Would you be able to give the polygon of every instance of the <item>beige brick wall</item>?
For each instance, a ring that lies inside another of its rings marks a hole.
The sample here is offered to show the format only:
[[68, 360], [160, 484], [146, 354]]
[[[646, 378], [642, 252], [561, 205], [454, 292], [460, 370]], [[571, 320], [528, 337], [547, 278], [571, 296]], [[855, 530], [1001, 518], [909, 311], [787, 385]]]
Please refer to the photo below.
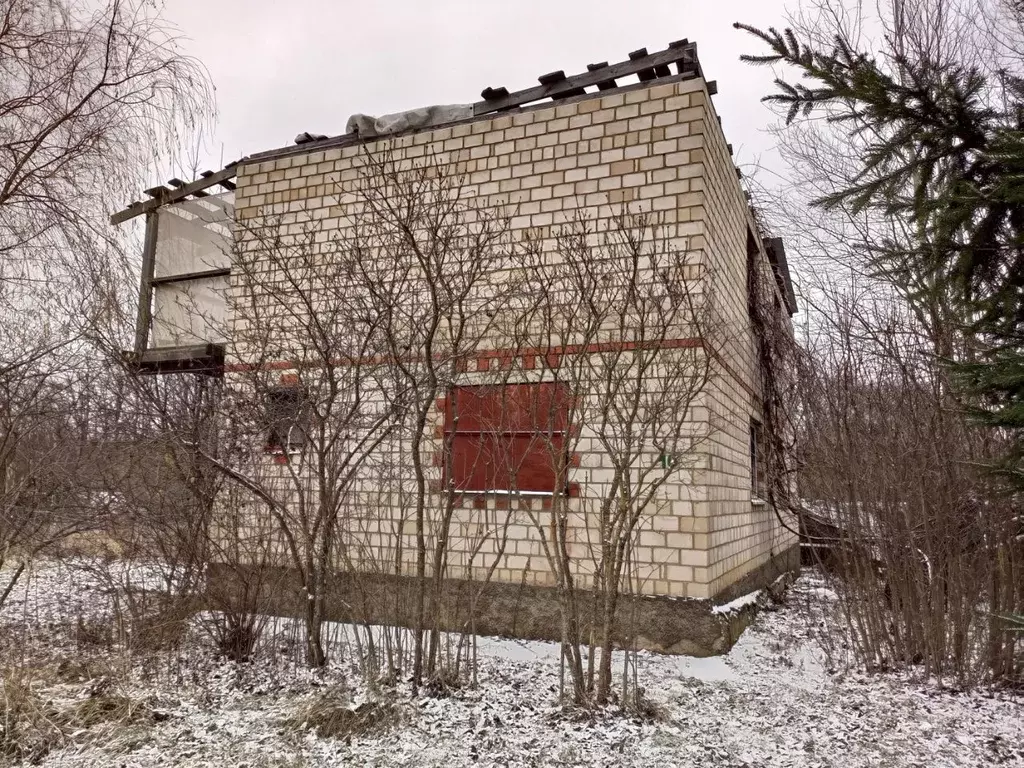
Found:
[[[704, 170], [700, 179], [704, 196], [703, 214], [706, 227], [703, 244], [706, 260], [717, 275], [716, 303], [730, 330], [723, 358], [734, 375], [717, 378], [709, 392], [709, 408], [714, 424], [709, 471], [701, 478], [709, 494], [703, 511], [709, 519], [707, 567], [695, 571], [695, 578], [702, 586], [690, 590], [712, 597], [796, 543], [796, 536], [786, 527], [795, 528], [795, 520], [785, 518], [787, 526], [781, 524], [774, 510], [765, 504], [752, 502], [749, 431], [751, 419], [758, 419], [760, 410], [753, 343], [747, 304], [747, 232], [758, 232], [733, 164], [725, 137], [712, 106], [708, 106], [701, 131], [704, 142], [699, 154]], [[771, 268], [760, 241], [757, 263], [767, 284], [778, 293], [778, 287], [770, 272]], [[694, 95], [694, 100], [708, 102], [706, 94]]]
[[[750, 216], [702, 79], [656, 85], [469, 122], [397, 138], [367, 148], [371, 153], [387, 147], [408, 164], [431, 155], [434, 162], [454, 163], [465, 176], [465, 192], [484, 205], [512, 207], [512, 226], [553, 248], [553, 230], [583, 210], [596, 220], [609, 220], [625, 206], [658, 214], [663, 234], [677, 249], [710, 266], [716, 275], [716, 301], [730, 340], [724, 355], [729, 371], [711, 385], [695, 415], [715, 432], [694, 467], [663, 488], [639, 536], [635, 559], [643, 592], [709, 598], [791, 542], [776, 525], [771, 511], [751, 504], [747, 429], [757, 405], [751, 394], [751, 354], [746, 315], [746, 230]], [[262, 222], [273, 220], [281, 238], [301, 238], [309, 221], [318, 222], [317, 242], [324, 245], [350, 231], [362, 147], [348, 146], [249, 162], [239, 168], [236, 197], [241, 257], [258, 263], [262, 246], [257, 233]], [[482, 577], [495, 562], [499, 529], [509, 536], [493, 578], [540, 583], [551, 581], [536, 527], [543, 514], [540, 498], [512, 503], [492, 495], [460, 506], [452, 525], [451, 575]], [[351, 538], [384, 563], [397, 536], [402, 537], [408, 567], [414, 541], [400, 490], [384, 503], [376, 489], [372, 506], [391, 511], [369, 520], [356, 514], [347, 520]], [[572, 500], [574, 545], [580, 556], [580, 574], [587, 574], [587, 551], [596, 534], [585, 522], [595, 501], [587, 491], [608, 481], [609, 465], [584, 427], [579, 444], [580, 464], [570, 479], [582, 487], [581, 497]], [[229, 362], [246, 362], [247, 349], [237, 345], [229, 354]], [[233, 297], [241, 308], [248, 298], [236, 279]], [[466, 384], [487, 378], [490, 370], [467, 372]], [[245, 310], [235, 310], [236, 329], [246, 325]]]

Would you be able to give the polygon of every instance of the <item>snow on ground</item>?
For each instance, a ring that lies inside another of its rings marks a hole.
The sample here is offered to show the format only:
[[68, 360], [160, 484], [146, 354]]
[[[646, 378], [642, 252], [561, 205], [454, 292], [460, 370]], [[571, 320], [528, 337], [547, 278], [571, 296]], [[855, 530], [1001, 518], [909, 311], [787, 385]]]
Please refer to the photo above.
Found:
[[763, 590], [758, 590], [739, 597], [730, 602], [712, 607], [712, 613], [719, 615], [729, 615], [737, 613], [748, 607], [756, 604], [761, 596]]
[[[800, 578], [783, 610], [762, 613], [727, 656], [704, 659], [640, 653], [638, 678], [659, 716], [637, 719], [610, 711], [587, 718], [562, 714], [558, 706], [557, 644], [479, 638], [479, 687], [462, 689], [446, 696], [412, 696], [404, 686], [389, 695], [401, 708], [401, 722], [391, 729], [342, 740], [323, 738], [282, 725], [305, 703], [326, 692], [358, 703], [368, 698], [349, 662], [337, 661], [322, 675], [302, 669], [296, 623], [278, 619], [267, 645], [276, 651], [251, 664], [218, 662], [199, 638], [157, 663], [107, 659], [98, 651], [84, 647], [64, 630], [102, 618], [110, 599], [102, 580], [73, 562], [39, 565], [0, 613], [0, 646], [11, 664], [11, 654], [94, 660], [91, 669], [121, 670], [117, 689], [134, 699], [146, 700], [159, 722], [94, 728], [72, 736], [43, 759], [41, 765], [142, 768], [159, 766], [256, 768], [322, 766], [589, 766], [862, 767], [1024, 765], [1024, 730], [1021, 701], [1004, 694], [949, 692], [898, 677], [833, 672], [813, 636], [821, 630], [819, 605], [835, 598], [811, 573]], [[51, 683], [40, 692], [56, 698], [85, 697], [96, 680]]]

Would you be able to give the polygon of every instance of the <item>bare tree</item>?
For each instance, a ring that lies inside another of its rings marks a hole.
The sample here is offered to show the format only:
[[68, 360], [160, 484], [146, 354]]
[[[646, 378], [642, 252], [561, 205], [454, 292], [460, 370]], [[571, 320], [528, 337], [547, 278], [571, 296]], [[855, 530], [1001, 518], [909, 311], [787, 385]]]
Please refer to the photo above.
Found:
[[[0, 356], [0, 375], [4, 380], [0, 408], [6, 415], [2, 437], [8, 470], [0, 535], [5, 554], [31, 555], [42, 544], [80, 527], [81, 515], [74, 523], [55, 508], [51, 489], [71, 482], [84, 457], [83, 439], [61, 442], [67, 433], [60, 407], [86, 396], [99, 372], [87, 353], [86, 332], [107, 312], [106, 291], [94, 280], [127, 265], [119, 246], [106, 233], [106, 216], [114, 198], [134, 192], [150, 159], [182, 141], [182, 133], [199, 127], [209, 112], [210, 91], [205, 73], [195, 61], [181, 55], [172, 34], [148, 4], [116, 1], [98, 6], [51, 0], [9, 0], [0, 4], [0, 333], [5, 351]], [[54, 440], [42, 454], [41, 436]], [[59, 471], [67, 473], [66, 482], [54, 484]]]
[[971, 423], [953, 398], [943, 363], [927, 353], [929, 334], [899, 303], [823, 286], [817, 311], [830, 320], [812, 335], [799, 381], [801, 482], [807, 526], [841, 597], [841, 617], [853, 640], [854, 657], [872, 667], [923, 664], [924, 673], [968, 684], [1015, 674], [1015, 638], [999, 617], [1021, 610], [1019, 507], [1012, 497], [993, 494], [981, 466], [1002, 449], [1000, 438]]
[[[76, 407], [91, 385], [89, 377], [77, 370], [82, 358], [66, 347], [56, 353], [48, 349], [46, 355], [23, 361], [0, 372], [0, 566], [15, 564], [5, 583], [0, 584], [0, 606], [6, 599], [33, 558], [73, 534], [96, 529], [103, 523], [109, 505], [92, 477], [93, 458], [89, 449], [88, 428], [76, 419]], [[5, 332], [8, 341], [18, 341], [21, 337]]]
[[[839, 121], [832, 107], [820, 114], [799, 117], [776, 133], [789, 176], [782, 189], [759, 197], [772, 227], [783, 234], [800, 260], [806, 350], [794, 357], [795, 385], [766, 390], [788, 406], [772, 410], [793, 415], [789, 428], [773, 434], [794, 436], [801, 465], [793, 507], [803, 507], [807, 540], [838, 576], [844, 618], [856, 635], [857, 659], [873, 666], [922, 662], [929, 672], [966, 682], [1010, 673], [1013, 641], [994, 618], [980, 619], [975, 609], [984, 604], [994, 614], [1016, 610], [1019, 603], [1019, 503], [986, 480], [981, 466], [994, 459], [1005, 434], [979, 431], [964, 414], [972, 404], [957, 396], [947, 363], [974, 360], [981, 346], [948, 296], [935, 289], [935, 276], [877, 258], [928, 246], [933, 233], [903, 212], [914, 190], [892, 185], [890, 198], [875, 206], [840, 204], [823, 208], [814, 203], [884, 176], [884, 164], [865, 165], [863, 160], [885, 137], [886, 126], [874, 126], [854, 112]], [[957, 0], [896, 0], [871, 6], [823, 1], [806, 5], [789, 20], [798, 37], [827, 52], [840, 41], [849, 51], [870, 50], [896, 82], [914, 83], [915, 71], [972, 71], [988, 74], [988, 83], [977, 98], [1002, 111], [1022, 70], [1019, 4], [1001, 2], [964, 3]], [[771, 468], [776, 492], [785, 493], [790, 472], [779, 466]], [[760, 366], [763, 380], [772, 379], [770, 360]]]
[[[927, 295], [932, 287], [928, 276], [906, 270], [880, 271], [877, 260], [884, 250], [907, 251], [927, 233], [896, 206], [867, 207], [846, 204], [824, 208], [814, 203], [865, 183], [863, 158], [870, 154], [872, 144], [883, 139], [875, 127], [858, 118], [835, 120], [835, 110], [828, 110], [772, 127], [786, 171], [774, 187], [756, 191], [769, 227], [786, 238], [791, 250], [801, 257], [797, 271], [828, 275], [831, 282], [845, 281], [859, 292], [876, 289], [875, 297], [885, 299], [895, 290], [922, 327], [931, 329], [933, 350], [948, 358], [960, 353], [963, 341], [956, 332], [952, 306]], [[1009, 2], [989, 0], [980, 3], [957, 0], [891, 0], [875, 4], [852, 4], [834, 0], [818, 0], [802, 5], [787, 21], [798, 36], [823, 50], [832, 50], [840, 40], [852, 49], [874, 50], [898, 81], [911, 79], [911, 61], [936, 70], [943, 67], [971, 68], [991, 75], [991, 86], [980, 96], [992, 105], [1005, 101], [1007, 79], [1024, 72], [1012, 33], [1021, 25]], [[914, 192], [908, 188], [893, 192], [893, 202], [910, 199]], [[814, 279], [805, 285], [808, 299], [813, 300]], [[880, 177], [885, 171], [876, 167], [871, 173]]]
[[211, 94], [205, 72], [196, 61], [180, 54], [171, 31], [146, 3], [116, 0], [91, 8], [62, 0], [6, 0], [0, 7], [0, 150], [0, 227], [5, 280], [32, 280], [66, 278], [67, 258], [54, 261], [52, 249], [74, 248], [106, 239], [104, 217], [116, 196], [131, 194], [155, 151], [167, 161], [185, 133], [203, 127]]
[[[408, 494], [398, 505], [409, 505], [415, 533], [414, 564], [416, 583], [412, 680], [418, 685], [425, 678], [435, 682], [440, 676], [442, 598], [449, 573], [453, 518], [460, 492], [451, 481], [452, 434], [445, 435], [441, 478], [432, 455], [435, 443], [431, 427], [436, 402], [461, 381], [480, 351], [502, 349], [512, 358], [509, 329], [515, 325], [523, 249], [512, 235], [509, 212], [484, 206], [467, 192], [465, 176], [456, 158], [429, 156], [417, 162], [396, 160], [392, 147], [362, 153], [363, 169], [357, 187], [351, 257], [367, 300], [364, 312], [379, 319], [381, 339], [393, 373], [394, 401], [401, 409], [400, 428], [408, 441], [396, 446], [391, 459], [412, 467], [412, 476], [398, 468], [397, 477], [405, 475]], [[494, 376], [507, 379], [510, 369], [506, 366]], [[395, 561], [401, 569], [400, 546]]]
[[352, 289], [353, 279], [345, 241], [320, 236], [321, 228], [315, 221], [303, 225], [298, 233], [288, 234], [280, 222], [266, 222], [238, 233], [240, 244], [233, 263], [240, 283], [229, 340], [239, 360], [217, 408], [224, 441], [219, 446], [192, 446], [203, 458], [253, 494], [259, 506], [277, 522], [278, 552], [296, 572], [307, 633], [307, 662], [320, 667], [328, 660], [321, 633], [327, 607], [327, 590], [339, 558], [346, 557], [343, 518], [352, 511], [362, 471], [394, 426], [393, 403], [384, 400], [386, 368], [376, 364], [381, 351], [376, 328], [381, 319], [363, 313]]
[[[708, 265], [686, 250], [685, 244], [664, 235], [652, 215], [622, 213], [599, 225], [581, 217], [562, 229], [553, 252], [537, 249], [532, 266], [533, 330], [541, 339], [543, 378], [563, 389], [562, 398], [549, 401], [550, 414], [537, 438], [546, 444], [560, 487], [573, 491], [568, 481], [573, 455], [581, 458], [582, 498], [556, 492], [548, 515], [535, 512], [531, 515], [560, 594], [564, 660], [570, 672], [573, 701], [607, 703], [612, 693], [612, 649], [627, 634], [619, 613], [622, 596], [637, 583], [636, 539], [641, 528], [663, 508], [665, 484], [695, 479], [704, 446], [713, 427], [704, 402], [717, 371], [726, 332], [714, 319], [713, 275]], [[590, 616], [585, 608], [588, 588], [592, 590], [593, 610]], [[592, 585], [581, 585], [592, 574]]]

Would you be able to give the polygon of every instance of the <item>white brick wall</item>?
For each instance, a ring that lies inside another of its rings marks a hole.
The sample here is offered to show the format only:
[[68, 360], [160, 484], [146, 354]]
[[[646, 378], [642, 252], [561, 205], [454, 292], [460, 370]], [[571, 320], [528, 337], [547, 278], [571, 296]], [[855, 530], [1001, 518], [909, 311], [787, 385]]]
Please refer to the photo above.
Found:
[[[777, 524], [770, 509], [751, 505], [748, 442], [748, 421], [756, 412], [746, 300], [746, 236], [750, 215], [703, 81], [696, 78], [483, 119], [406, 136], [365, 148], [349, 146], [251, 162], [239, 168], [236, 197], [241, 257], [259, 264], [263, 245], [251, 231], [272, 220], [283, 239], [301, 238], [309, 221], [318, 223], [317, 244], [328, 251], [329, 241], [350, 234], [361, 153], [392, 149], [399, 163], [410, 164], [431, 154], [436, 162], [452, 162], [464, 176], [464, 192], [483, 206], [514, 206], [513, 229], [540, 239], [544, 248], [553, 248], [553, 228], [570, 221], [581, 209], [600, 223], [616, 215], [622, 205], [659, 214], [665, 236], [695, 260], [713, 270], [717, 283], [715, 299], [731, 340], [722, 354], [728, 371], [715, 379], [694, 416], [714, 432], [696, 467], [660, 490], [656, 512], [645, 522], [634, 554], [643, 592], [709, 598], [794, 542]], [[498, 531], [507, 531], [507, 543], [493, 577], [512, 582], [548, 583], [551, 579], [535, 523], [544, 512], [539, 499], [508, 506], [506, 498], [490, 496], [463, 500], [452, 526], [451, 575], [483, 577], [495, 563]], [[570, 478], [581, 485], [581, 498], [572, 500], [574, 549], [580, 556], [580, 574], [587, 574], [589, 545], [596, 536], [586, 513], [596, 503], [590, 493], [608, 480], [612, 469], [584, 426], [577, 449], [580, 464]], [[380, 517], [351, 516], [349, 536], [386, 561], [401, 530], [407, 566], [414, 542], [406, 507], [371, 490]], [[235, 279], [236, 331], [246, 327], [244, 287]], [[466, 372], [467, 383], [493, 374], [489, 363]], [[246, 363], [247, 347], [237, 344], [228, 362]]]

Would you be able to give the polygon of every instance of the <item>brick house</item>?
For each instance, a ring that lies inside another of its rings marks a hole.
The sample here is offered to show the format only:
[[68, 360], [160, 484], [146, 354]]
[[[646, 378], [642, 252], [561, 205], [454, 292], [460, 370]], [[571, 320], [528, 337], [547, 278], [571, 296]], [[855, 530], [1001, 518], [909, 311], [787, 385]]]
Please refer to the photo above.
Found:
[[[581, 211], [600, 222], [628, 205], [655, 214], [669, 243], [716, 274], [715, 316], [725, 329], [714, 375], [703, 388], [690, 420], [712, 425], [693, 469], [665, 482], [640, 526], [635, 558], [644, 575], [638, 591], [651, 597], [725, 600], [764, 583], [796, 563], [797, 542], [783, 510], [771, 510], [760, 494], [760, 403], [748, 301], [751, 269], [766, 276], [781, 323], [797, 310], [781, 241], [761, 238], [712, 101], [716, 86], [704, 78], [692, 43], [681, 41], [660, 52], [636, 51], [623, 63], [594, 65], [573, 78], [558, 72], [540, 77], [540, 85], [517, 92], [487, 88], [480, 102], [460, 109], [420, 110], [390, 121], [355, 120], [350, 125], [361, 130], [333, 137], [300, 136], [295, 145], [258, 153], [189, 184], [175, 180], [113, 217], [115, 223], [145, 213], [148, 226], [134, 364], [143, 372], [193, 371], [231, 378], [254, 363], [235, 331], [246, 322], [243, 279], [233, 258], [259, 264], [266, 244], [242, 234], [265, 221], [317, 220], [324, 240], [344, 236], [355, 204], [349, 189], [359, 175], [359, 158], [383, 148], [399, 161], [442, 156], [457, 164], [463, 190], [483, 207], [513, 205], [512, 236], [548, 232]], [[497, 510], [546, 509], [551, 495], [567, 495], [574, 511], [609, 478], [596, 441], [577, 441], [562, 474], [529, 439], [540, 411], [548, 415], [546, 449], [572, 438], [571, 393], [560, 383], [557, 368], [567, 356], [600, 353], [604, 348], [528, 340], [513, 353], [479, 343], [437, 402], [427, 428], [437, 441], [433, 483], [453, 482], [458, 495], [456, 526]], [[486, 573], [498, 584], [552, 584], [536, 529], [514, 515], [506, 521], [511, 547], [477, 551], [469, 576]], [[288, 414], [302, 366], [283, 354], [273, 365], [275, 409]], [[273, 429], [267, 442], [281, 454], [297, 448], [283, 431]], [[496, 370], [517, 372], [492, 386]], [[503, 474], [510, 463], [516, 467], [511, 485]], [[378, 504], [376, 513], [387, 519], [388, 504]], [[650, 645], [670, 649], [674, 643], [658, 641]]]

